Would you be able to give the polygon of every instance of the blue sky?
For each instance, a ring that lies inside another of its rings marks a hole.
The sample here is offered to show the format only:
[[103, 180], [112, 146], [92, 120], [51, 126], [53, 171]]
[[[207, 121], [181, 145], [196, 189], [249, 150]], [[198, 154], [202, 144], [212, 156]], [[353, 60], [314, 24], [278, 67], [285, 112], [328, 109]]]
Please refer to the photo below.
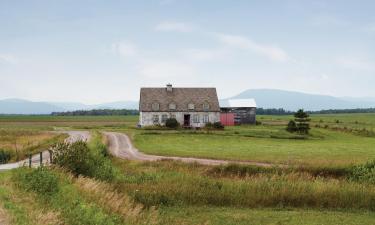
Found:
[[196, 1], [170, 0], [127, 1], [29, 0], [0, 0], [0, 98], [21, 98], [44, 101], [77, 101], [87, 103], [97, 103], [121, 100], [137, 100], [141, 86], [163, 86], [169, 82], [176, 86], [216, 86], [220, 98], [230, 97], [248, 88], [273, 88], [339, 96], [375, 96], [375, 1], [346, 1], [342, 0], [288, 1], [222, 1], [218, 0]]

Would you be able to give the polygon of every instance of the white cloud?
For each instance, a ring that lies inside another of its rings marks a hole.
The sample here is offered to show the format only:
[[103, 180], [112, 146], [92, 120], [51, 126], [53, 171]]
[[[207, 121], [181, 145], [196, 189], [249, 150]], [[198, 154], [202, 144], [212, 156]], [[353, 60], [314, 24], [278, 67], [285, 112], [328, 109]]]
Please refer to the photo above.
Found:
[[147, 78], [159, 79], [164, 78], [186, 77], [190, 77], [195, 75], [196, 73], [194, 69], [191, 65], [181, 62], [174, 60], [148, 60], [146, 61], [141, 63], [139, 67], [138, 68], [139, 75], [143, 76]]
[[341, 66], [347, 69], [357, 70], [368, 71], [374, 71], [375, 69], [375, 68], [374, 64], [366, 60], [353, 58], [338, 58], [337, 60], [336, 58], [336, 63]]
[[193, 26], [189, 24], [177, 22], [173, 22], [167, 21], [166, 22], [162, 22], [156, 25], [155, 28], [156, 31], [168, 31], [185, 32], [190, 32], [193, 30]]
[[113, 52], [120, 55], [124, 57], [129, 57], [133, 56], [137, 54], [137, 48], [134, 44], [129, 41], [125, 41], [127, 40], [118, 42], [112, 44], [111, 48]]
[[282, 49], [281, 48], [268, 45], [265, 45], [257, 43], [250, 39], [243, 36], [234, 35], [222, 34], [216, 34], [220, 42], [229, 46], [241, 49], [248, 50], [252, 51], [265, 56], [272, 60], [276, 61], [285, 62], [289, 60], [291, 60], [290, 59], [287, 53]]
[[0, 63], [15, 64], [19, 63], [18, 62], [18, 60], [15, 56], [8, 54], [0, 54]]

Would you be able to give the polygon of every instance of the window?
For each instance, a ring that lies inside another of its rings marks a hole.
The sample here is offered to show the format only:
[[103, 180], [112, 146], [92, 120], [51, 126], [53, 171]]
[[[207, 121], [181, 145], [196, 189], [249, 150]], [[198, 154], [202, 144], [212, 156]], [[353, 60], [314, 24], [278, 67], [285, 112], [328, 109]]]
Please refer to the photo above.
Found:
[[153, 122], [154, 124], [158, 124], [159, 122], [159, 115], [153, 115]]
[[206, 113], [203, 117], [203, 121], [204, 123], [208, 123], [209, 121], [209, 115], [207, 114]]
[[193, 115], [193, 122], [195, 123], [199, 123], [199, 115], [195, 114], [197, 115]]
[[165, 123], [168, 118], [168, 115], [164, 114], [162, 116], [161, 122], [164, 123]]
[[203, 105], [203, 109], [204, 111], [208, 111], [210, 107], [208, 103], [204, 103]]
[[152, 110], [155, 111], [159, 111], [159, 107], [160, 109], [159, 104], [160, 103], [153, 103], [152, 106]]
[[169, 105], [169, 109], [172, 110], [176, 110], [176, 104], [174, 103], [170, 103]]
[[188, 110], [194, 110], [195, 108], [194, 104], [190, 103], [189, 105], [188, 103]]
[[175, 114], [171, 114], [170, 117], [171, 118], [176, 119], [176, 115]]

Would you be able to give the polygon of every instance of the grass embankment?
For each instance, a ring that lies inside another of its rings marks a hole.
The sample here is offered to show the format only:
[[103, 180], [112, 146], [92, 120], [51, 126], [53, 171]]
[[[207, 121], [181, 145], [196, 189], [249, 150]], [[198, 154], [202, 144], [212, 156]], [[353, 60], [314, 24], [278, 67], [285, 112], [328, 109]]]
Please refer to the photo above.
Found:
[[0, 149], [6, 152], [10, 157], [10, 162], [19, 160], [24, 159], [30, 154], [34, 154], [46, 149], [56, 143], [65, 139], [68, 135], [49, 132], [31, 130], [17, 129], [0, 129]]

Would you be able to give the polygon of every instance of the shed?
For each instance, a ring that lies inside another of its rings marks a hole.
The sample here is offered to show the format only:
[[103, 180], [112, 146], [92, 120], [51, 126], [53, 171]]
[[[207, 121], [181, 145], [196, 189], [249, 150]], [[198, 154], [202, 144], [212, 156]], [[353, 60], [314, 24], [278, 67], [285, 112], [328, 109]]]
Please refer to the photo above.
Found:
[[[256, 103], [255, 99], [230, 99], [228, 100], [224, 100], [220, 102], [221, 116], [221, 118], [224, 120], [220, 121], [224, 124], [233, 124], [237, 125], [244, 124], [255, 124], [256, 122]], [[234, 118], [233, 119], [233, 121], [230, 121], [230, 118]], [[230, 115], [228, 114], [233, 114], [233, 117]]]

